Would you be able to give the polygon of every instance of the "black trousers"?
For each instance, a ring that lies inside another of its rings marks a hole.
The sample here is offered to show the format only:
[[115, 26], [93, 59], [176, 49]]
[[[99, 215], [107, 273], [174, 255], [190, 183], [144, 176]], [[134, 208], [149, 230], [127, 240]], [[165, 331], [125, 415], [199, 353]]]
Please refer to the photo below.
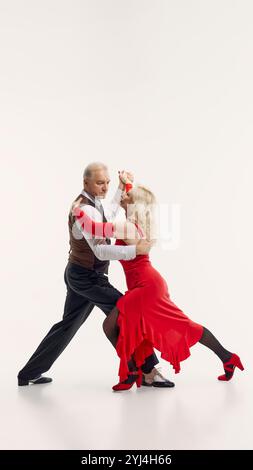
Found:
[[[32, 379], [49, 370], [53, 363], [64, 350], [80, 327], [88, 317], [95, 306], [99, 307], [107, 316], [115, 306], [117, 301], [122, 295], [119, 291], [110, 284], [108, 278], [105, 274], [92, 270], [84, 268], [83, 267], [72, 263], [68, 263], [64, 273], [64, 279], [66, 284], [67, 290], [63, 317], [61, 321], [53, 325], [25, 366], [18, 372], [18, 377], [24, 379]], [[148, 357], [142, 367], [143, 372], [148, 372], [159, 362], [155, 353]]]

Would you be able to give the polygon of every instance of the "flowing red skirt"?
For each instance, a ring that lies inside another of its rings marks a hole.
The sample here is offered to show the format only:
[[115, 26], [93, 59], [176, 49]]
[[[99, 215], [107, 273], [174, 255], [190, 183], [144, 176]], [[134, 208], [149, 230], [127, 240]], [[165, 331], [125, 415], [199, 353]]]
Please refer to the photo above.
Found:
[[120, 331], [116, 347], [117, 353], [120, 359], [119, 374], [120, 381], [125, 380], [129, 374], [128, 363], [132, 354], [138, 367], [144, 363], [146, 358], [152, 354], [154, 348], [161, 352], [161, 357], [167, 361], [173, 366], [175, 373], [180, 372], [180, 362], [184, 360], [190, 356], [190, 348], [201, 338], [203, 331], [203, 326], [193, 321], [184, 314], [172, 301], [169, 294], [167, 283], [159, 273], [151, 264], [148, 256], [138, 256], [132, 261], [120, 261], [125, 271], [128, 290], [117, 302], [117, 307], [119, 311], [117, 322]]

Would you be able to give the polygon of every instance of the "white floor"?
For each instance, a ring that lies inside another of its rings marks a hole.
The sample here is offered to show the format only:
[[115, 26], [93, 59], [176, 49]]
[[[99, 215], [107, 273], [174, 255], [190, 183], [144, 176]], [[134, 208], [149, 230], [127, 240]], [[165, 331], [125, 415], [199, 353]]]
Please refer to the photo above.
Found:
[[[111, 386], [117, 382], [117, 358], [108, 371], [106, 367], [98, 373], [97, 364], [88, 364], [82, 374], [78, 373], [77, 367], [66, 370], [64, 361], [58, 360], [47, 375], [52, 376], [53, 382], [49, 384], [25, 387], [17, 387], [15, 377], [7, 374], [1, 386], [1, 449], [176, 449], [252, 449], [252, 420], [253, 416], [252, 389], [247, 371], [241, 372], [237, 370], [232, 381], [228, 383], [221, 383], [215, 378], [221, 370], [218, 360], [208, 351], [204, 351], [207, 369], [198, 371], [197, 366], [200, 346], [196, 346], [192, 356], [182, 364], [182, 372], [176, 375], [172, 372], [168, 375], [177, 385], [172, 389], [134, 388], [126, 392], [116, 393], [111, 390]], [[170, 369], [166, 363], [162, 361], [162, 369], [168, 373]]]

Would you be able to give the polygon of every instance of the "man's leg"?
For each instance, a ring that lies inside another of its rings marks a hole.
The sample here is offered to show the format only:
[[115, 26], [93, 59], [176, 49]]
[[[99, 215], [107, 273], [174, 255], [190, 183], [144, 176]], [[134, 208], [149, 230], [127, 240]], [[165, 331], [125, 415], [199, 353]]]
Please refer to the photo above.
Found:
[[64, 277], [67, 288], [67, 292], [64, 309], [63, 319], [52, 327], [40, 344], [25, 366], [19, 371], [18, 376], [21, 382], [37, 377], [42, 373], [47, 371], [66, 347], [82, 324], [88, 317], [95, 305], [82, 295], [80, 295], [71, 289], [66, 278], [66, 270]]
[[42, 373], [47, 371], [66, 347], [77, 331], [82, 324], [88, 317], [95, 305], [102, 309], [107, 314], [111, 311], [118, 299], [122, 294], [109, 283], [107, 277], [101, 273], [96, 272], [68, 262], [64, 275], [64, 279], [67, 287], [67, 295], [65, 303], [63, 319], [52, 327], [40, 344], [25, 366], [19, 371], [18, 376], [20, 385], [26, 385], [28, 380], [34, 379]]
[[[18, 374], [18, 378], [25, 380], [32, 379], [47, 371], [65, 348], [81, 325], [87, 319], [95, 304], [108, 316], [122, 294], [110, 284], [106, 275], [69, 263], [65, 271], [64, 278], [68, 289], [67, 294], [64, 311], [63, 320], [53, 326], [24, 367]], [[157, 364], [158, 360], [155, 354], [147, 359]]]

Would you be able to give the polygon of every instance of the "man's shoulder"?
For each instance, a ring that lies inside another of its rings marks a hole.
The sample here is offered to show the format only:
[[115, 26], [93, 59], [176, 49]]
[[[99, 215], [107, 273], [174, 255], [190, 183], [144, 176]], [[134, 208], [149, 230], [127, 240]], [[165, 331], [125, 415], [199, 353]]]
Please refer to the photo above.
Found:
[[102, 216], [99, 210], [88, 202], [87, 202], [83, 200], [79, 200], [78, 198], [76, 199], [75, 199], [71, 205], [70, 210], [70, 215], [71, 215], [73, 210], [76, 205], [85, 212], [85, 214], [97, 221], [101, 221], [102, 220]]
[[77, 205], [81, 206], [79, 207], [89, 205], [90, 203], [86, 197], [82, 194], [79, 194], [73, 201], [71, 204], [70, 211], [71, 212], [74, 206], [75, 207]]

